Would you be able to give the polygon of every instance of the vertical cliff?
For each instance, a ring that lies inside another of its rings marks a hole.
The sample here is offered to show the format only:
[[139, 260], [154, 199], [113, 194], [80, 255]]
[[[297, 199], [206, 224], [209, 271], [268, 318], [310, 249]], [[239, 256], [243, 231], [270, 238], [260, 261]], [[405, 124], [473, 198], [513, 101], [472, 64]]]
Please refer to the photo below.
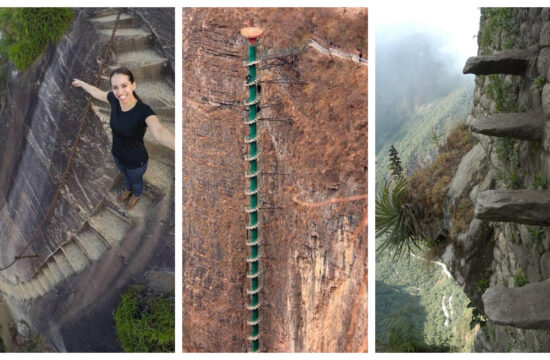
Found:
[[[50, 46], [42, 56], [22, 73], [10, 68], [5, 99], [1, 112], [0, 151], [3, 155], [0, 167], [0, 288], [17, 321], [26, 321], [34, 331], [42, 333], [57, 351], [120, 351], [114, 327], [113, 312], [122, 294], [130, 285], [141, 283], [162, 291], [174, 291], [169, 279], [162, 288], [155, 279], [174, 276], [174, 205], [173, 153], [163, 151], [148, 134], [146, 143], [150, 156], [149, 169], [145, 176], [146, 188], [141, 203], [128, 213], [115, 200], [122, 181], [110, 157], [111, 137], [108, 121], [108, 105], [92, 102], [81, 89], [71, 87], [72, 78], [79, 78], [91, 83], [99, 78], [98, 87], [109, 90], [108, 71], [123, 64], [133, 70], [138, 84], [138, 92], [168, 126], [174, 129], [173, 70], [164, 54], [163, 42], [138, 15], [122, 9], [112, 40], [118, 9], [79, 9], [68, 31], [56, 46]], [[165, 10], [162, 29], [156, 32], [173, 32], [173, 11]]]
[[[248, 326], [246, 262], [247, 250], [246, 180], [245, 107], [246, 47], [239, 31], [251, 19], [264, 30], [259, 51], [262, 86], [260, 137], [262, 166], [261, 267], [260, 350], [265, 351], [367, 351], [367, 65], [358, 60], [356, 48], [362, 48], [366, 59], [367, 9], [183, 9], [183, 351], [247, 351]], [[267, 60], [277, 49], [284, 50], [286, 55]]]
[[547, 309], [550, 245], [547, 179], [550, 175], [547, 121], [550, 110], [550, 72], [550, 8], [499, 8], [495, 9], [482, 9], [478, 39], [478, 56], [468, 59], [463, 72], [476, 74], [473, 108], [468, 120], [471, 129], [479, 142], [463, 159], [447, 193], [446, 221], [442, 228], [453, 231], [452, 215], [456, 212], [461, 198], [468, 198], [472, 203], [473, 216], [467, 229], [448, 241], [442, 251], [443, 259], [472, 302], [488, 317], [488, 323], [478, 332], [473, 351], [550, 351], [550, 342]]

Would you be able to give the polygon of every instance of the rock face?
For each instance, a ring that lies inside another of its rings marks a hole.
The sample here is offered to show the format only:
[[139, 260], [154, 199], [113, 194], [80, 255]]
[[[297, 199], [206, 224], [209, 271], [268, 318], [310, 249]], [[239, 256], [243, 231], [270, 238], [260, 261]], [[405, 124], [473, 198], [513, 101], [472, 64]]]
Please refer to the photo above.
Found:
[[[442, 252], [444, 261], [455, 278], [478, 309], [488, 316], [489, 322], [477, 333], [473, 350], [482, 352], [529, 351], [550, 351], [550, 344], [545, 301], [550, 273], [550, 241], [547, 181], [550, 176], [550, 146], [548, 120], [549, 42], [550, 8], [515, 8], [498, 13], [514, 26], [496, 29], [490, 26], [492, 12], [482, 8], [478, 54], [487, 54], [468, 61], [464, 71], [477, 74], [473, 105], [469, 120], [474, 136], [479, 139], [484, 154], [477, 157], [484, 159], [458, 171], [452, 183], [464, 184], [447, 193], [447, 211], [450, 219], [459, 198], [467, 196], [475, 206], [475, 218], [470, 222], [468, 230], [447, 243]], [[454, 226], [448, 219], [443, 226]]]
[[[330, 72], [331, 58], [306, 45], [302, 53], [263, 63], [261, 117], [269, 119], [260, 122], [263, 172], [261, 227], [262, 254], [260, 306], [261, 331], [260, 346], [261, 351], [367, 351], [367, 345], [367, 138], [367, 67], [350, 60], [333, 59], [346, 73]], [[248, 52], [239, 33], [244, 19], [240, 11], [233, 9], [184, 9], [183, 16], [183, 231], [183, 351], [247, 351], [249, 330], [246, 324], [249, 282], [246, 278], [247, 231], [245, 163], [243, 157], [246, 152], [243, 102], [248, 91], [243, 85], [248, 70], [242, 64]], [[268, 48], [297, 46], [294, 39], [306, 39], [300, 11], [287, 9], [252, 9], [250, 15], [264, 30], [259, 51], [263, 55]], [[333, 77], [332, 86], [317, 88], [320, 77], [327, 73]], [[344, 20], [355, 24], [363, 18], [354, 12], [346, 14]], [[298, 79], [308, 83], [303, 85], [275, 83], [279, 79]], [[326, 9], [316, 15], [340, 16], [339, 11]], [[326, 23], [321, 21], [318, 26], [321, 32]]]
[[545, 119], [543, 113], [531, 113], [498, 113], [489, 117], [474, 121], [470, 125], [471, 131], [485, 135], [535, 141], [539, 141], [543, 139]]
[[522, 75], [524, 74], [532, 57], [531, 51], [520, 49], [502, 51], [501, 53], [493, 55], [470, 57], [465, 64], [463, 71], [464, 74], [486, 75], [493, 74], [499, 74]]
[[[120, 351], [114, 327], [113, 313], [123, 292], [132, 284], [147, 284], [151, 270], [169, 275], [174, 273], [174, 172], [173, 155], [158, 151], [155, 142], [146, 140], [150, 156], [149, 169], [145, 176], [146, 187], [140, 204], [128, 213], [115, 202], [121, 180], [110, 156], [111, 139], [105, 104], [90, 103], [82, 90], [71, 86], [72, 78], [78, 78], [93, 83], [99, 72], [105, 45], [110, 40], [117, 10], [85, 9], [76, 11], [76, 17], [67, 34], [24, 72], [11, 71], [8, 77], [7, 99], [1, 113], [0, 150], [3, 156], [0, 166], [0, 265], [4, 267], [20, 254], [33, 256], [19, 260], [0, 273], [0, 288], [16, 319], [26, 321], [35, 331], [43, 333], [57, 351]], [[139, 19], [125, 11], [121, 16], [110, 59], [106, 64], [106, 70], [121, 65], [130, 66], [139, 76], [136, 81], [143, 84], [140, 95], [167, 124], [174, 121], [173, 84], [163, 79], [174, 77], [162, 64], [169, 63], [159, 55], [157, 63], [151, 49], [158, 40]], [[86, 121], [78, 144], [73, 148], [82, 121]], [[174, 18], [173, 11], [165, 10], [165, 23]], [[103, 80], [99, 87], [108, 88], [108, 80]], [[147, 58], [136, 56], [142, 53], [150, 54]]]

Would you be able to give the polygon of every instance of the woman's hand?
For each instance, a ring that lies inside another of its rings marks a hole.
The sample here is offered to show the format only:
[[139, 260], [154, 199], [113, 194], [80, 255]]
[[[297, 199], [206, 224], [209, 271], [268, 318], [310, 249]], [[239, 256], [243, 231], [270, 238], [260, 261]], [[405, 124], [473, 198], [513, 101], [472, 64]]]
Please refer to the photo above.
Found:
[[104, 102], [108, 102], [107, 95], [108, 93], [101, 90], [81, 80], [74, 78], [72, 84], [73, 87], [80, 87], [83, 89], [95, 98], [99, 100]]
[[73, 78], [72, 86], [75, 87], [80, 87], [84, 84], [86, 83], [80, 80], [75, 78], [74, 80]]

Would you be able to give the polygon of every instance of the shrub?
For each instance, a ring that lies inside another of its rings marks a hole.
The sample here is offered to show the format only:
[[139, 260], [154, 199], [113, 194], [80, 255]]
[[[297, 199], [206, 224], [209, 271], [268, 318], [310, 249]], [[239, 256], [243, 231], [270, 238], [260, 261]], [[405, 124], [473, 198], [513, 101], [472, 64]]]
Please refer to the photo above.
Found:
[[2, 8], [0, 11], [0, 31], [2, 35], [0, 47], [0, 52], [10, 60], [19, 70], [23, 70], [31, 64], [36, 58], [42, 54], [48, 45], [56, 43], [67, 30], [74, 14], [71, 9], [65, 8]]
[[132, 288], [123, 295], [120, 303], [115, 312], [115, 320], [117, 335], [122, 348], [127, 352], [173, 352], [175, 344], [175, 328], [174, 299], [145, 293], [144, 289], [136, 289]]

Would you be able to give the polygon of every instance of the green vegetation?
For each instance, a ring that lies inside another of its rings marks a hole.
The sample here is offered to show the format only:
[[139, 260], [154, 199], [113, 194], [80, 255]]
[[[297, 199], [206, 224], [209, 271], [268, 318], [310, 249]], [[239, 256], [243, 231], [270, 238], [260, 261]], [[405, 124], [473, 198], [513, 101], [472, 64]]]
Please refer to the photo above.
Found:
[[[510, 49], [520, 45], [517, 42], [519, 35], [519, 26], [516, 22], [513, 8], [484, 8], [482, 11], [482, 16], [480, 26], [480, 38], [479, 43], [481, 48], [487, 49], [490, 45], [498, 44], [496, 49], [499, 50]], [[506, 35], [503, 43], [501, 44], [502, 34]]]
[[547, 179], [539, 172], [537, 172], [533, 183], [530, 188], [541, 192], [547, 189]]
[[0, 54], [5, 57], [15, 65], [17, 69], [22, 70], [26, 68], [38, 57], [43, 53], [47, 46], [58, 42], [61, 37], [67, 30], [73, 17], [73, 11], [67, 8], [0, 8], [0, 33], [2, 34], [0, 42]]
[[130, 288], [122, 297], [121, 301], [115, 312], [115, 320], [117, 333], [119, 341], [123, 349], [127, 352], [173, 352], [175, 345], [175, 326], [174, 299], [148, 293], [142, 288]]
[[523, 272], [521, 268], [519, 270], [518, 268], [516, 275], [513, 276], [514, 282], [514, 287], [521, 287], [526, 285], [529, 283], [528, 280]]
[[544, 253], [545, 250], [543, 242], [544, 238], [545, 240], [545, 235], [544, 228], [540, 226], [528, 226], [527, 238], [531, 244], [531, 246], [536, 252], [540, 254]]
[[409, 172], [421, 166], [428, 166], [437, 155], [439, 149], [434, 149], [431, 133], [446, 134], [466, 117], [471, 107], [472, 97], [472, 89], [465, 87], [452, 91], [449, 95], [421, 108], [409, 117], [398, 130], [392, 131], [392, 135], [387, 138], [376, 157], [376, 169], [379, 179], [383, 177], [390, 172], [390, 163], [387, 155], [392, 143], [399, 152], [402, 167]]
[[484, 327], [487, 323], [487, 317], [479, 311], [479, 310], [471, 301], [467, 306], [467, 308], [471, 308], [472, 310], [472, 317], [470, 323], [470, 330], [474, 330], [477, 325], [479, 325], [479, 327]]
[[476, 282], [476, 286], [479, 293], [480, 294], [482, 294], [488, 289], [489, 285], [489, 280], [487, 279], [483, 279]]
[[518, 105], [518, 85], [511, 83], [504, 83], [501, 79], [501, 75], [495, 74], [489, 75], [490, 82], [487, 87], [487, 93], [490, 99], [496, 102], [496, 108], [497, 112], [518, 112], [520, 109]]
[[538, 90], [542, 90], [544, 86], [545, 82], [544, 77], [540, 76], [537, 76], [533, 81], [533, 87], [537, 89]]
[[[451, 349], [455, 351], [469, 351], [472, 343], [474, 333], [468, 328], [471, 317], [471, 309], [465, 308], [469, 301], [458, 284], [451, 278], [447, 278], [439, 266], [415, 256], [398, 258], [389, 249], [382, 252], [377, 251], [376, 262], [376, 350], [385, 352], [404, 351], [447, 351]], [[445, 326], [445, 318], [442, 308], [442, 300], [443, 296], [447, 305], [452, 300], [453, 315], [449, 326]], [[377, 246], [381, 243], [383, 239], [377, 239]], [[402, 347], [398, 344], [403, 341]]]

